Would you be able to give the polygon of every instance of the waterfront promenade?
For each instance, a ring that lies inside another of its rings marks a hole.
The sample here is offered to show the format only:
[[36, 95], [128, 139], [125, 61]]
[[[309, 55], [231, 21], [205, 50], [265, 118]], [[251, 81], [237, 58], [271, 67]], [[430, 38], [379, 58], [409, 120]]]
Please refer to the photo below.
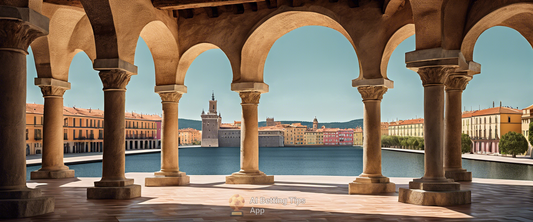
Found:
[[[490, 155], [476, 154], [472, 154], [466, 153], [468, 154], [462, 154], [462, 158], [465, 159], [483, 161], [496, 162], [505, 163], [518, 164], [529, 165], [533, 166], [533, 159], [530, 158], [526, 156], [517, 156], [516, 158], [512, 158], [512, 156], [502, 156]], [[399, 148], [381, 148], [384, 150], [396, 151], [401, 152], [418, 153], [423, 154], [424, 150], [399, 149], [397, 149]]]

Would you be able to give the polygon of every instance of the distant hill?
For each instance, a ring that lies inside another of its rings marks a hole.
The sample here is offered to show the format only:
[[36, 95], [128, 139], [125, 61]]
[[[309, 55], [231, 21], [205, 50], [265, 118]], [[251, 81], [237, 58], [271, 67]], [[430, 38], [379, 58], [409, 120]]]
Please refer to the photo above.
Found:
[[[319, 129], [323, 125], [327, 128], [351, 128], [362, 127], [363, 125], [363, 119], [357, 119], [346, 122], [340, 122], [322, 123], [320, 121], [318, 125]], [[199, 130], [201, 130], [201, 120], [179, 119], [179, 128], [182, 129], [187, 128], [191, 128]], [[312, 128], [312, 122], [300, 121], [278, 121], [283, 124], [300, 123], [310, 128]], [[265, 121], [261, 121], [260, 123], [259, 121], [259, 127], [266, 126], [266, 122]]]
[[199, 120], [182, 119], [180, 118], [178, 123], [179, 129], [191, 128], [199, 130], [201, 130], [202, 126], [202, 122]]
[[[363, 119], [356, 119], [346, 122], [337, 122], [323, 123], [319, 122], [317, 127], [322, 128], [320, 127], [325, 126], [327, 128], [339, 128], [343, 129], [350, 128], [362, 127], [363, 125]], [[307, 128], [312, 128], [313, 124], [312, 122], [304, 121], [276, 121], [281, 123], [282, 124], [300, 123], [303, 125], [309, 127]], [[259, 123], [259, 127], [266, 126], [266, 121], [262, 121], [260, 122]]]

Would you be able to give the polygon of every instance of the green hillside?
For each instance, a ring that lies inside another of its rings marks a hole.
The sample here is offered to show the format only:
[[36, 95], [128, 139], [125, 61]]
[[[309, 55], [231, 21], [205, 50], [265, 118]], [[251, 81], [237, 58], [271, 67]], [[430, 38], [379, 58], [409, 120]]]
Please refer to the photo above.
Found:
[[[339, 122], [321, 123], [319, 122], [318, 126], [319, 128], [323, 126], [327, 128], [340, 128], [342, 129], [347, 128], [351, 128], [362, 127], [363, 125], [363, 119], [356, 119], [346, 122]], [[182, 129], [187, 128], [191, 128], [199, 130], [201, 130], [201, 120], [179, 119], [179, 128]], [[300, 121], [278, 121], [283, 124], [300, 123], [310, 128], [312, 128], [312, 122]], [[266, 122], [265, 121], [261, 121], [260, 123], [259, 121], [259, 127], [266, 126]]]

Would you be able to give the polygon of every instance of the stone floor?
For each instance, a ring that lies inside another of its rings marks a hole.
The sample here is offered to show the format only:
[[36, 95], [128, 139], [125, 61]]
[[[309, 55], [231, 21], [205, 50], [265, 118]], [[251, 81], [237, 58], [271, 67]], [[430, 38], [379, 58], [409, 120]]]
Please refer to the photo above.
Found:
[[[175, 187], [142, 187], [142, 197], [131, 200], [86, 200], [86, 190], [97, 178], [77, 178], [57, 180], [40, 180], [28, 181], [28, 187], [40, 187], [46, 195], [55, 196], [56, 206], [55, 213], [29, 218], [20, 219], [12, 221], [248, 221], [252, 220], [271, 221], [447, 221], [533, 221], [533, 181], [476, 179], [471, 183], [462, 183], [462, 189], [472, 189], [472, 204], [448, 207], [422, 206], [399, 203], [397, 199], [398, 192], [385, 195], [348, 195], [348, 184], [354, 177], [328, 176], [275, 176], [276, 183], [272, 185], [224, 185], [224, 176], [191, 175], [191, 186]], [[235, 194], [241, 194], [246, 200], [243, 217], [230, 217], [232, 210], [229, 206], [229, 198]], [[128, 173], [126, 177], [135, 179], [135, 183], [144, 185], [144, 178], [153, 174], [149, 173]], [[261, 197], [287, 199], [287, 204], [260, 204]], [[396, 191], [401, 187], [406, 187], [410, 178], [390, 178], [397, 184]], [[305, 202], [298, 205], [290, 203], [289, 197], [304, 198]], [[264, 209], [263, 216], [250, 213], [252, 207], [259, 212]], [[250, 204], [250, 197], [258, 197], [258, 204]]]

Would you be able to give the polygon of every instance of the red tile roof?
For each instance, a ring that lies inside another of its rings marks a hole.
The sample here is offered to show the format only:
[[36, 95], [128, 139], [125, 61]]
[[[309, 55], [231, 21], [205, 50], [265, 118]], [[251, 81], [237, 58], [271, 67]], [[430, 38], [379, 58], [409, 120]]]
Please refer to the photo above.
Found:
[[462, 117], [465, 118], [475, 116], [493, 115], [496, 114], [522, 114], [522, 112], [521, 110], [505, 107], [492, 107], [494, 108], [482, 109], [484, 110], [471, 111], [463, 112], [463, 113]]
[[[82, 116], [103, 117], [105, 111], [97, 109], [88, 109], [72, 107], [68, 107], [64, 106], [63, 109], [63, 116]], [[132, 112], [126, 112], [125, 115], [127, 119], [131, 119], [154, 120], [161, 120], [161, 117], [158, 115], [152, 115], [140, 114]], [[44, 114], [44, 104], [26, 104], [26, 113]]]

